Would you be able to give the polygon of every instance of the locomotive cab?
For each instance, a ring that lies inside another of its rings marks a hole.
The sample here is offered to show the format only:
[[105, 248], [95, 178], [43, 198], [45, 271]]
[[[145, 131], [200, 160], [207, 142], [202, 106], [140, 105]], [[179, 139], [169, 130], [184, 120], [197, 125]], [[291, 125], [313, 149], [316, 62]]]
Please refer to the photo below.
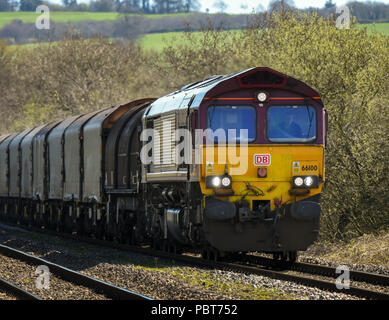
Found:
[[[206, 234], [212, 234], [209, 240], [214, 246], [224, 251], [248, 251], [293, 252], [305, 249], [316, 240], [319, 229], [320, 209], [319, 198], [324, 180], [324, 159], [325, 115], [322, 103], [316, 92], [301, 82], [266, 68], [258, 68], [237, 77], [238, 88], [224, 92], [213, 90], [207, 94], [204, 104], [199, 107], [200, 125], [202, 129], [220, 133], [204, 137], [202, 148], [203, 160], [200, 171], [200, 186], [205, 198], [204, 213]], [[230, 181], [227, 189], [222, 182], [225, 176]]]

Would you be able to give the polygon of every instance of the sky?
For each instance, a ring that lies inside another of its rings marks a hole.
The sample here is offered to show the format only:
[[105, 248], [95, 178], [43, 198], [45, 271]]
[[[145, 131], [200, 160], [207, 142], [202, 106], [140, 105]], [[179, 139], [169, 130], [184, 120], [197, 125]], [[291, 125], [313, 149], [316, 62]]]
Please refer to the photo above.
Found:
[[[251, 13], [252, 11], [257, 9], [260, 4], [265, 10], [271, 0], [223, 0], [228, 6], [225, 12], [230, 13]], [[312, 0], [308, 1], [304, 0], [293, 0], [296, 6], [301, 9], [309, 7], [324, 7], [326, 0]], [[208, 7], [210, 13], [214, 13], [220, 11], [212, 6], [218, 0], [199, 0], [201, 6], [201, 11], [205, 12]], [[341, 6], [350, 1], [351, 0], [332, 0], [337, 6]], [[78, 3], [89, 3], [91, 0], [78, 0]], [[378, 2], [389, 4], [389, 0], [379, 0]], [[61, 3], [61, 0], [49, 0], [50, 2], [57, 3]], [[248, 9], [242, 9], [240, 5], [246, 5]]]
[[[249, 13], [258, 8], [259, 5], [262, 5], [263, 8], [266, 9], [270, 1], [271, 0], [223, 0], [228, 6], [226, 13]], [[312, 0], [308, 1], [304, 0], [294, 0], [295, 6], [301, 9], [309, 7], [324, 7], [326, 0]], [[209, 12], [213, 13], [218, 11], [218, 9], [214, 8], [213, 5], [217, 0], [200, 0], [202, 7], [202, 12], [209, 8]], [[333, 4], [334, 2], [338, 6], [344, 5], [351, 0], [333, 0]], [[241, 6], [243, 4], [247, 5], [247, 10], [242, 9]], [[378, 2], [383, 2], [389, 4], [389, 0], [382, 0]]]

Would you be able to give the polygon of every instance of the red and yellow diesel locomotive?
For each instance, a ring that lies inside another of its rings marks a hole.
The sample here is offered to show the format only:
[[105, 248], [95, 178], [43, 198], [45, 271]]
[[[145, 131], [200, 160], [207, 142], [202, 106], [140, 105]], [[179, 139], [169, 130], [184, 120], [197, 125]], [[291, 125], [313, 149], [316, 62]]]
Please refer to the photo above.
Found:
[[167, 249], [198, 248], [209, 258], [232, 252], [259, 251], [273, 253], [295, 261], [297, 251], [304, 250], [315, 241], [319, 230], [320, 210], [319, 198], [325, 178], [324, 158], [327, 124], [327, 115], [318, 93], [303, 82], [268, 68], [253, 68], [236, 74], [217, 76], [189, 85], [160, 99], [145, 99], [67, 119], [0, 138], [0, 217], [5, 220], [44, 227], [89, 234], [110, 239], [114, 238], [135, 243], [148, 243]]

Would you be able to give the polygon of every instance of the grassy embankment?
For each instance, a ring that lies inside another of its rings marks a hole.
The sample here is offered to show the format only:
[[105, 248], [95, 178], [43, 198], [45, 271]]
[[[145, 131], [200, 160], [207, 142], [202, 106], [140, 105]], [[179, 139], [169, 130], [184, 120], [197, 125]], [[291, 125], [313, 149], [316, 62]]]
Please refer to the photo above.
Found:
[[336, 243], [324, 241], [317, 243], [310, 247], [305, 254], [311, 256], [317, 257], [329, 262], [335, 263], [352, 264], [377, 265], [389, 269], [389, 233], [383, 232], [381, 234], [377, 235], [366, 234], [360, 237], [354, 238], [347, 242], [339, 241], [341, 242]]

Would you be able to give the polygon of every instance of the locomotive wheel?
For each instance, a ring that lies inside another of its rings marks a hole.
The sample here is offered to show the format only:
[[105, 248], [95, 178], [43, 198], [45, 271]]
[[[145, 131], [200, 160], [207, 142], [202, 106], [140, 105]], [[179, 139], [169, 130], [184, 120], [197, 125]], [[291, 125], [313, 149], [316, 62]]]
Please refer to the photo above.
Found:
[[95, 234], [96, 238], [102, 240], [105, 238], [105, 234], [104, 225], [101, 223], [97, 223]]
[[170, 242], [166, 240], [164, 240], [163, 243], [163, 248], [162, 246], [163, 250], [162, 251], [169, 253], [173, 253], [174, 251], [174, 249]]
[[135, 232], [134, 231], [133, 229], [131, 233], [130, 244], [133, 245], [137, 245], [138, 243]]
[[281, 256], [281, 253], [273, 253], [273, 260], [280, 260]]
[[179, 246], [175, 245], [173, 245], [173, 253], [177, 254], [181, 254], [183, 253], [183, 249]]
[[201, 254], [202, 258], [206, 260], [215, 261], [215, 262], [219, 260], [220, 259], [220, 255], [218, 251], [219, 250], [217, 250], [213, 248], [206, 248], [202, 250]]
[[288, 258], [289, 262], [294, 263], [296, 262], [297, 258], [297, 251], [292, 251], [288, 252]]
[[155, 250], [159, 250], [159, 244], [157, 239], [152, 239], [151, 244], [151, 248]]

